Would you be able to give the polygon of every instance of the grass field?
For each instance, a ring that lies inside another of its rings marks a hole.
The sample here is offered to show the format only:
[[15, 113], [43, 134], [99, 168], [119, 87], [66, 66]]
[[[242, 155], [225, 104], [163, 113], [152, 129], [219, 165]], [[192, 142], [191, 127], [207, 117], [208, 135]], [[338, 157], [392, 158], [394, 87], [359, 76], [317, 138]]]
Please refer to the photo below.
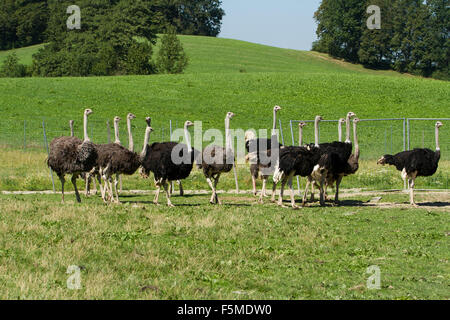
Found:
[[[351, 199], [360, 206], [321, 209], [315, 206], [298, 211], [280, 209], [273, 205], [258, 206], [251, 197], [222, 196], [226, 204], [219, 210], [207, 204], [207, 196], [196, 196], [175, 200], [182, 205], [172, 210], [152, 205], [148, 196], [128, 197], [124, 205], [105, 207], [98, 198], [93, 198], [78, 206], [71, 201], [61, 206], [59, 195], [51, 196], [0, 196], [1, 228], [0, 239], [0, 297], [6, 299], [79, 299], [368, 299], [448, 299], [449, 268], [448, 263], [449, 241], [448, 212], [428, 209], [380, 209], [359, 205], [371, 199], [366, 197]], [[65, 273], [71, 264], [81, 267], [81, 290], [68, 290], [66, 283], [69, 275]], [[381, 290], [368, 290], [366, 269], [373, 264], [381, 269]], [[398, 196], [391, 196], [390, 200], [399, 201]]]
[[[97, 196], [82, 199], [82, 205], [75, 204], [73, 194], [68, 194], [64, 205], [60, 205], [60, 183], [56, 180], [56, 194], [0, 194], [0, 298], [7, 299], [425, 299], [449, 299], [449, 237], [450, 122], [441, 129], [442, 161], [434, 177], [416, 179], [418, 189], [444, 189], [439, 192], [418, 192], [419, 210], [407, 206], [408, 194], [381, 191], [404, 188], [399, 172], [392, 168], [376, 166], [377, 156], [403, 150], [402, 123], [370, 123], [360, 122], [361, 166], [357, 174], [343, 179], [342, 206], [321, 208], [315, 203], [297, 211], [279, 208], [273, 204], [258, 205], [255, 198], [247, 194], [221, 194], [224, 205], [217, 208], [208, 204], [208, 195], [189, 193], [185, 198], [174, 196], [175, 209], [153, 206], [153, 194], [122, 193], [122, 205], [105, 206]], [[52, 189], [42, 137], [44, 118], [48, 139], [68, 134], [68, 119], [76, 119], [76, 135], [81, 136], [81, 115], [85, 107], [94, 109], [89, 128], [91, 137], [95, 143], [106, 143], [106, 120], [132, 111], [138, 118], [133, 125], [136, 150], [141, 148], [144, 132], [144, 116], [151, 116], [154, 130], [151, 141], [167, 140], [169, 119], [179, 128], [185, 120], [202, 121], [203, 129], [222, 128], [226, 111], [234, 111], [231, 128], [270, 128], [272, 120], [272, 107], [277, 104], [283, 107], [280, 115], [287, 144], [291, 142], [288, 121], [310, 119], [320, 113], [326, 119], [338, 119], [351, 110], [361, 118], [450, 117], [450, 83], [384, 71], [373, 71], [316, 53], [281, 49], [227, 39], [181, 36], [190, 61], [186, 74], [124, 77], [0, 79], [0, 191], [40, 191]], [[434, 121], [412, 124], [411, 145], [434, 148]], [[153, 179], [144, 180], [137, 174], [123, 179], [124, 190], [154, 190]], [[381, 290], [368, 290], [366, 269], [374, 264], [381, 269]], [[184, 183], [185, 190], [209, 190], [202, 173], [195, 171]], [[67, 268], [72, 265], [80, 266], [82, 290], [69, 290]], [[252, 189], [248, 166], [238, 166], [240, 190]], [[321, 128], [321, 140], [336, 140], [336, 125], [324, 123]], [[218, 189], [228, 191], [235, 189], [234, 177], [231, 172], [221, 178]], [[16, 50], [22, 63], [30, 64], [32, 55], [40, 46]], [[305, 128], [305, 141], [312, 142], [312, 125]], [[121, 125], [121, 138], [126, 145], [125, 124]], [[0, 51], [0, 64], [8, 53]], [[379, 195], [379, 202], [370, 202]], [[163, 194], [159, 202], [166, 203]]]

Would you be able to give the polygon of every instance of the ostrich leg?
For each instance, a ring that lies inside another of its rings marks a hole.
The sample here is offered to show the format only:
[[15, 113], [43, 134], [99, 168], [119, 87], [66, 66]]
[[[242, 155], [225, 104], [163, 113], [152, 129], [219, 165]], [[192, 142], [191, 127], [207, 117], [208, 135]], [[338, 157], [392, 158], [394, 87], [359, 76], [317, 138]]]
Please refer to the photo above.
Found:
[[324, 195], [324, 181], [325, 177], [323, 175], [320, 180], [320, 191], [319, 189], [320, 195], [320, 204], [321, 206], [325, 206]]
[[158, 201], [161, 187], [162, 180], [161, 179], [159, 180], [155, 180], [155, 184], [157, 188], [155, 195], [154, 201], [152, 202], [156, 205], [159, 205]]
[[170, 195], [169, 191], [168, 184], [167, 180], [164, 180], [162, 183], [162, 185], [166, 194], [167, 199], [167, 203], [168, 207], [174, 207], [174, 206], [171, 202]]
[[271, 202], [274, 203], [276, 202], [275, 198], [276, 196], [276, 184], [277, 183], [273, 182], [272, 189]]
[[118, 174], [117, 173], [115, 178], [114, 185], [115, 189], [116, 203], [119, 204], [120, 202], [118, 192], [118, 191], [119, 180], [121, 180], [121, 176]]
[[180, 196], [183, 197], [184, 195], [184, 190], [182, 185], [182, 181], [180, 180], [176, 181], [178, 182], [180, 191]]
[[217, 186], [220, 176], [220, 174], [218, 174], [214, 179], [214, 188], [215, 200], [214, 198], [215, 203], [220, 205], [222, 204], [218, 197], [217, 192]]
[[340, 184], [342, 181], [343, 177], [341, 174], [336, 181], [335, 194], [335, 204], [338, 205], [339, 203], [339, 190]]
[[72, 178], [71, 180], [74, 187], [76, 198], [78, 203], [81, 203], [81, 200], [78, 190], [76, 183], [76, 178], [77, 180], [78, 175], [74, 174], [73, 176], [72, 174]]
[[210, 177], [209, 176], [206, 180], [212, 191], [212, 195], [210, 201], [211, 205], [212, 204], [216, 203], [214, 201], [216, 197], [215, 196], [215, 190], [214, 185]]
[[[312, 178], [313, 177], [309, 176], [307, 177], [307, 181], [305, 189], [302, 200], [302, 206], [304, 207], [306, 205], [307, 197], [307, 193], [310, 186], [310, 185], [314, 185], [313, 184]], [[313, 194], [313, 187], [311, 186], [312, 192]]]
[[252, 181], [253, 193], [256, 197], [257, 194], [256, 185], [256, 179], [252, 174]]
[[281, 184], [280, 193], [278, 203], [279, 206], [284, 207], [283, 205], [283, 201], [284, 189], [287, 182], [289, 178], [289, 176], [286, 176], [282, 179]]
[[291, 205], [293, 209], [297, 209], [300, 208], [296, 205], [295, 200], [294, 191], [292, 183], [292, 179], [295, 173], [296, 172], [292, 172], [289, 177], [288, 180], [289, 180], [289, 184], [291, 193]]
[[266, 186], [268, 178], [267, 176], [263, 176], [262, 190], [259, 198], [259, 203], [262, 204], [263, 204], [263, 198], [266, 197]]
[[64, 175], [59, 175], [59, 178], [61, 182], [62, 186], [62, 198], [61, 203], [62, 203], [66, 202], [64, 200], [64, 188], [65, 180]]
[[410, 204], [415, 207], [418, 207], [414, 200], [414, 190], [415, 182], [415, 178], [411, 178], [413, 179], [409, 179], [410, 195]]

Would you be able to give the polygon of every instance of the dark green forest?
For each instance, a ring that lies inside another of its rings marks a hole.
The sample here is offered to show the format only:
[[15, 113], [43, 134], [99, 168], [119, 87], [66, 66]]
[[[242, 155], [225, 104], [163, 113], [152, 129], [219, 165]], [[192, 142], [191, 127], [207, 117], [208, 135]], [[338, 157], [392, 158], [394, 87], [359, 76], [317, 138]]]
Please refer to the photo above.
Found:
[[[212, 36], [216, 36], [220, 33], [221, 23], [224, 13], [221, 7], [221, 1], [217, 0], [144, 0], [132, 1], [110, 0], [74, 0], [70, 1], [58, 0], [0, 0], [0, 50], [18, 48], [40, 43], [47, 41], [58, 32], [60, 28], [65, 26], [65, 21], [68, 16], [65, 9], [70, 5], [78, 5], [82, 10], [82, 14], [87, 18], [91, 17], [92, 10], [98, 10], [101, 15], [114, 14], [118, 8], [125, 8], [128, 13], [136, 13], [135, 8], [143, 8], [143, 13], [137, 13], [140, 17], [144, 13], [149, 14], [145, 21], [141, 21], [145, 28], [151, 29], [153, 33], [163, 32], [168, 25], [176, 28], [176, 33], [181, 34]], [[126, 16], [126, 20], [136, 18]], [[61, 21], [63, 25], [57, 25]]]
[[[317, 30], [318, 40], [313, 45], [313, 50], [326, 53], [353, 63], [360, 63], [370, 68], [381, 69], [392, 69], [417, 75], [442, 79], [449, 79], [450, 39], [450, 11], [449, 0], [369, 0], [365, 1], [357, 0], [322, 0], [321, 4], [315, 15], [318, 26]], [[367, 28], [366, 22], [370, 15], [366, 10], [371, 5], [378, 5], [381, 10], [381, 29], [371, 30]]]

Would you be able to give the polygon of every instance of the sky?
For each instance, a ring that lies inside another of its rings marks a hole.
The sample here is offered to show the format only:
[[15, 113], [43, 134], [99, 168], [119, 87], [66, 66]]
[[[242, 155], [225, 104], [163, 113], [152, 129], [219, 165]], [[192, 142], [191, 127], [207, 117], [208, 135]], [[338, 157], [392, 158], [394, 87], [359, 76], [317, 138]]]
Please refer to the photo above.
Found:
[[313, 16], [321, 1], [315, 0], [222, 0], [222, 7], [225, 11], [226, 15], [223, 19], [223, 23], [219, 37], [242, 40], [284, 48], [303, 50], [311, 50], [312, 42], [316, 40], [315, 32], [316, 26]]

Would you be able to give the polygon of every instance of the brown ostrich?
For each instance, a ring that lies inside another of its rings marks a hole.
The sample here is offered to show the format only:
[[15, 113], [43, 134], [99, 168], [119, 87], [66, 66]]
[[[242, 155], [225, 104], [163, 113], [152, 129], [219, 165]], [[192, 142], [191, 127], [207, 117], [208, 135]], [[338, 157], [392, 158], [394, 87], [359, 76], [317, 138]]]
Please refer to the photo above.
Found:
[[84, 113], [84, 139], [83, 141], [75, 137], [63, 137], [55, 138], [50, 144], [50, 149], [47, 164], [58, 176], [62, 185], [62, 203], [64, 203], [64, 192], [65, 174], [72, 174], [72, 179], [71, 180], [74, 187], [77, 202], [82, 202], [76, 185], [76, 180], [81, 173], [90, 171], [95, 166], [98, 156], [96, 148], [94, 144], [90, 140], [87, 133], [88, 117], [92, 113], [92, 109], [86, 109]]

